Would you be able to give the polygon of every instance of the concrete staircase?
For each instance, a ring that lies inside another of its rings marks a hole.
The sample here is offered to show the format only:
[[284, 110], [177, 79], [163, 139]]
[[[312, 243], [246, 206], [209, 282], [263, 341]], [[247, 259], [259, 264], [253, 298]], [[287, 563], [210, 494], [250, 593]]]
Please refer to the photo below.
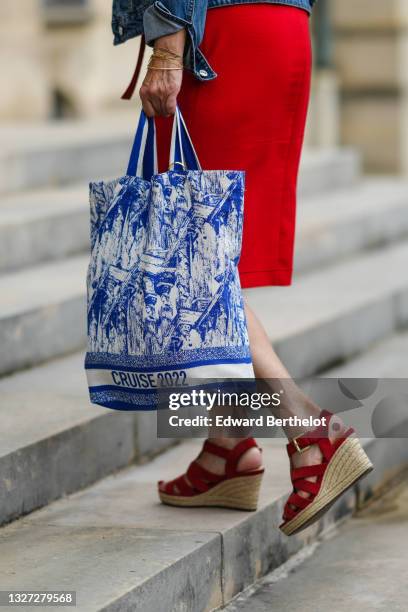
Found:
[[[157, 505], [154, 481], [181, 472], [198, 445], [191, 441], [169, 450], [172, 440], [157, 440], [155, 414], [114, 412], [89, 404], [83, 367], [85, 336], [85, 276], [88, 259], [88, 227], [87, 180], [124, 173], [135, 116], [84, 124], [56, 125], [45, 131], [33, 125], [22, 133], [19, 128], [0, 129], [0, 138], [5, 145], [0, 162], [0, 341], [0, 413], [3, 426], [0, 435], [0, 523], [8, 523], [56, 500], [63, 499], [0, 529], [3, 550], [13, 551], [16, 567], [0, 565], [3, 588], [76, 588], [79, 610], [203, 610], [223, 604], [259, 576], [278, 565], [333, 520], [349, 513], [357, 501], [353, 491], [316, 527], [302, 537], [286, 539], [275, 529], [289, 485], [286, 463], [280, 442], [266, 441], [265, 450], [274, 468], [266, 479], [260, 511], [250, 514], [217, 510], [185, 512]], [[361, 177], [358, 156], [351, 150], [305, 151], [301, 167], [295, 285], [291, 287], [248, 289], [245, 295], [264, 323], [272, 342], [295, 376], [312, 375], [344, 361], [349, 376], [408, 376], [407, 361], [401, 358], [408, 348], [408, 337], [402, 332], [408, 323], [408, 182], [397, 178]], [[386, 447], [378, 440], [369, 442], [369, 450], [379, 467], [360, 489], [359, 497], [368, 495], [389, 475], [408, 460], [404, 439]], [[165, 453], [145, 465], [139, 465], [166, 449]], [[256, 543], [249, 554], [247, 544], [249, 538]], [[343, 375], [340, 369], [329, 371], [332, 376]], [[22, 555], [31, 546], [29, 558]]]

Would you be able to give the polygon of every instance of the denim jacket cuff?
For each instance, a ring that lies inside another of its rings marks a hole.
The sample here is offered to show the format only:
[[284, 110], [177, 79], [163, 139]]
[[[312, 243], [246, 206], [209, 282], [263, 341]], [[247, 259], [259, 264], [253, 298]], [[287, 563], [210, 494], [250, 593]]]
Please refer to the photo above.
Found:
[[143, 18], [143, 26], [146, 43], [150, 46], [152, 46], [155, 40], [160, 37], [176, 33], [183, 28], [183, 26], [170, 20], [159, 13], [153, 5], [151, 5], [144, 11]]
[[172, 14], [170, 10], [159, 0], [154, 3], [154, 7], [160, 16], [180, 26], [180, 29], [185, 28], [188, 34], [187, 47], [185, 57], [185, 64], [194, 74], [199, 80], [204, 81], [211, 80], [217, 77], [216, 73], [211, 67], [200, 50], [197, 47], [195, 30], [192, 22]]

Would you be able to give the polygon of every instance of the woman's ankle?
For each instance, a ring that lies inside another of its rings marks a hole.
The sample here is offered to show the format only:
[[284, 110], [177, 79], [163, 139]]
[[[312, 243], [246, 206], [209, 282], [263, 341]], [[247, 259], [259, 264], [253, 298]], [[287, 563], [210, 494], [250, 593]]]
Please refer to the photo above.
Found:
[[288, 425], [283, 428], [287, 438], [291, 440], [308, 432], [315, 428], [314, 425], [309, 425], [311, 416], [314, 424], [316, 419], [320, 419], [320, 417], [322, 410], [319, 406], [309, 401], [307, 401], [282, 409], [280, 418], [285, 419], [291, 419], [294, 425]]
[[236, 447], [244, 438], [221, 437], [219, 435], [217, 436], [212, 437], [210, 433], [208, 438], [209, 442], [216, 445], [229, 450], [230, 450]]
[[300, 419], [305, 419], [306, 421], [312, 417], [313, 419], [313, 424], [303, 425], [298, 424], [294, 426], [288, 426], [284, 428], [288, 441], [298, 437], [313, 431], [320, 427], [327, 428], [327, 433], [326, 435], [331, 442], [342, 436], [347, 431], [348, 427], [337, 414], [332, 414], [326, 410], [327, 415], [323, 415], [324, 409], [321, 408], [315, 405], [311, 405], [295, 411], [287, 411], [290, 412], [289, 416], [298, 417], [297, 421]]
[[[239, 472], [256, 470], [262, 466], [262, 455], [259, 447], [253, 447], [244, 452], [240, 458], [237, 465], [237, 469]], [[225, 472], [225, 461], [210, 454], [203, 452], [198, 459], [199, 464], [212, 470], [219, 474]], [[211, 443], [222, 447], [231, 450], [246, 438], [235, 438], [221, 437], [213, 438], [208, 438]]]

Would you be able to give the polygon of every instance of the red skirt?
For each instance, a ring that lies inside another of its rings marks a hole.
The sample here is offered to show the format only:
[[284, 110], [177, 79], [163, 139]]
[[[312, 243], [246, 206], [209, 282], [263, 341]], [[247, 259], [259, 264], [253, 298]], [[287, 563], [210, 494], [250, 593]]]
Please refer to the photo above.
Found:
[[[203, 169], [245, 170], [244, 224], [241, 256], [238, 268], [242, 287], [291, 284], [292, 277], [296, 206], [296, 185], [310, 90], [311, 50], [308, 13], [302, 9], [277, 4], [245, 4], [208, 9], [204, 38], [200, 47], [212, 67], [218, 74], [217, 78], [208, 82], [198, 81], [190, 72], [185, 72], [178, 101]], [[157, 118], [159, 171], [165, 171], [167, 167], [172, 118]]]

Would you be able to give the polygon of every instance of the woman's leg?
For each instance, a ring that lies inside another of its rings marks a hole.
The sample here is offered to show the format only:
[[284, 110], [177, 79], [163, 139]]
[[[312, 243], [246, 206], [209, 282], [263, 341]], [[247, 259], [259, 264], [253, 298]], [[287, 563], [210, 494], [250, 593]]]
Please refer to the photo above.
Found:
[[[256, 377], [263, 380], [272, 393], [283, 390], [281, 405], [271, 409], [278, 418], [287, 418], [293, 416], [304, 418], [311, 416], [319, 416], [321, 408], [312, 401], [295, 383], [275, 352], [267, 335], [261, 323], [249, 306], [245, 303], [245, 309], [252, 357]], [[315, 445], [304, 452], [295, 454], [291, 459], [294, 468], [321, 463], [322, 457], [319, 447]], [[202, 467], [216, 474], [223, 474], [225, 469], [225, 460], [203, 451], [197, 460]], [[238, 470], [254, 470], [262, 466], [262, 457], [258, 448], [250, 448], [242, 457], [238, 465]], [[237, 438], [213, 436], [210, 431], [209, 437], [214, 444], [231, 450], [241, 440]], [[336, 418], [335, 425], [330, 433], [329, 439], [333, 440], [341, 436], [345, 429], [340, 419]], [[291, 439], [305, 432], [301, 427], [285, 427], [284, 430], [287, 437]], [[160, 488], [164, 491], [166, 483], [161, 483]], [[306, 493], [300, 491], [299, 495], [307, 497]], [[317, 480], [313, 476], [310, 481]]]
[[[278, 418], [286, 418], [294, 416], [302, 418], [313, 416], [318, 417], [322, 409], [317, 405], [297, 386], [276, 354], [266, 333], [261, 323], [249, 306], [245, 303], [245, 309], [252, 356], [256, 378], [263, 379], [266, 385], [274, 392], [284, 391], [280, 405], [271, 409]], [[313, 465], [320, 464], [322, 460], [322, 454], [318, 445], [314, 445], [302, 453], [295, 453], [291, 459], [293, 469]], [[336, 416], [331, 421], [331, 427], [328, 440], [333, 441], [342, 435], [346, 428], [340, 419]], [[285, 427], [284, 431], [289, 440], [306, 432], [302, 427]], [[299, 490], [298, 495], [308, 498], [308, 493]], [[317, 477], [311, 477], [305, 479], [315, 483]]]
[[[247, 303], [245, 303], [245, 310], [251, 351], [256, 379], [263, 379], [267, 387], [274, 393], [283, 390], [280, 406], [270, 408], [277, 417], [284, 418], [295, 416], [302, 418], [319, 415], [321, 410], [295, 383], [275, 352], [267, 335], [261, 323]], [[288, 438], [296, 437], [305, 431], [298, 427], [286, 427], [285, 432]]]

